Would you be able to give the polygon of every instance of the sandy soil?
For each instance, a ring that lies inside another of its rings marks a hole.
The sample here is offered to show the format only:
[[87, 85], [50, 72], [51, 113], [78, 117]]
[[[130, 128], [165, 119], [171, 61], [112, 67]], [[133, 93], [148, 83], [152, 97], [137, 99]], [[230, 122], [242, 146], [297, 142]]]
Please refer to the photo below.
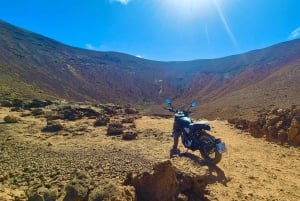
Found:
[[269, 143], [261, 139], [257, 139], [244, 132], [239, 131], [229, 126], [225, 122], [219, 121], [213, 121], [212, 123], [216, 136], [220, 136], [227, 144], [228, 148], [228, 153], [223, 158], [221, 162], [218, 166], [224, 173], [226, 177], [223, 182], [214, 182], [208, 187], [211, 191], [211, 200], [281, 200], [292, 201], [300, 200], [300, 152], [299, 148], [289, 147], [283, 147], [273, 143]]
[[[138, 140], [125, 141], [118, 137], [110, 137], [105, 135], [107, 129], [93, 127], [93, 119], [84, 119], [73, 122], [64, 122], [65, 127], [64, 131], [58, 134], [45, 134], [40, 131], [47, 124], [43, 117], [38, 118], [30, 116], [22, 117], [20, 123], [12, 124], [0, 123], [0, 141], [1, 145], [0, 154], [1, 158], [0, 173], [0, 200], [11, 200], [15, 199], [26, 200], [25, 191], [32, 185], [36, 185], [41, 182], [45, 185], [57, 187], [60, 191], [64, 184], [70, 180], [72, 171], [81, 168], [85, 169], [95, 178], [96, 182], [104, 178], [122, 181], [129, 172], [135, 171], [139, 172], [151, 168], [154, 163], [169, 159], [170, 149], [172, 142], [171, 132], [172, 128], [172, 119], [168, 119], [156, 117], [143, 117], [135, 121], [138, 132]], [[224, 154], [221, 162], [215, 167], [204, 165], [199, 153], [190, 151], [182, 157], [176, 157], [171, 160], [177, 167], [189, 171], [199, 172], [205, 170], [209, 171], [209, 184], [207, 188], [207, 200], [218, 200], [222, 201], [245, 200], [296, 201], [300, 200], [300, 149], [293, 147], [285, 147], [254, 138], [248, 134], [235, 129], [225, 121], [209, 121], [213, 128], [212, 134], [221, 137], [227, 144], [228, 152]], [[0, 108], [0, 121], [8, 114], [21, 115], [17, 112], [11, 112], [6, 108]], [[186, 152], [185, 148], [180, 144], [181, 152]]]
[[[293, 201], [300, 200], [300, 152], [299, 148], [289, 147], [285, 147], [259, 139], [254, 138], [247, 133], [237, 130], [224, 121], [209, 121], [213, 128], [213, 135], [220, 137], [226, 142], [228, 149], [228, 153], [224, 154], [221, 162], [215, 167], [209, 167], [211, 175], [208, 187], [209, 194], [208, 198], [212, 200], [271, 200]], [[138, 127], [148, 128], [156, 128], [168, 133], [171, 129], [172, 119], [152, 119], [145, 117], [137, 121]], [[190, 160], [190, 165], [186, 168], [194, 168], [194, 164]], [[199, 153], [189, 151], [194, 155], [199, 157]], [[181, 152], [186, 149], [181, 145]], [[178, 158], [175, 160], [182, 160], [182, 158]], [[199, 160], [201, 165], [201, 157]], [[172, 143], [169, 143], [169, 148]]]

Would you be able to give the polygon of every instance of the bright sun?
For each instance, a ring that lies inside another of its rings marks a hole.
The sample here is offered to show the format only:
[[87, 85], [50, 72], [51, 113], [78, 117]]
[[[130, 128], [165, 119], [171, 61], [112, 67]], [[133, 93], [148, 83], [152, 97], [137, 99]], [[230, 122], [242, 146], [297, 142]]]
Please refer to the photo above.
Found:
[[171, 15], [182, 19], [183, 20], [190, 19], [201, 16], [205, 15], [209, 12], [216, 2], [216, 0], [162, 0], [161, 3], [166, 11]]

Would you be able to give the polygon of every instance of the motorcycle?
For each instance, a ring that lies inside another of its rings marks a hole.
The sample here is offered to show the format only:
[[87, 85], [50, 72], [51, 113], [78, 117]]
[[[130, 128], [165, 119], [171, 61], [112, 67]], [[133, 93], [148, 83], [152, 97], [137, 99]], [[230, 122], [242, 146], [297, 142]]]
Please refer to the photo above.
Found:
[[222, 154], [226, 152], [227, 150], [225, 143], [219, 138], [216, 138], [208, 133], [206, 132], [211, 130], [210, 125], [206, 122], [201, 121], [199, 122], [193, 122], [189, 116], [191, 113], [190, 109], [198, 105], [197, 102], [192, 102], [190, 106], [187, 110], [178, 110], [174, 108], [170, 99], [166, 99], [166, 104], [170, 106], [165, 108], [167, 110], [174, 113], [174, 129], [179, 132], [181, 136], [182, 143], [189, 151], [189, 149], [193, 151], [199, 150], [202, 157], [206, 162], [212, 164], [216, 164], [220, 162], [222, 158]]

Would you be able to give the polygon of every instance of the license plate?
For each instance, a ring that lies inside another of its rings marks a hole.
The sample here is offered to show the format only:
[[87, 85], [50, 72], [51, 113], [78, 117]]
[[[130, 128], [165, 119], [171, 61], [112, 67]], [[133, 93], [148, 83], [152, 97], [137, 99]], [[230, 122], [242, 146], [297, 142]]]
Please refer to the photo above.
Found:
[[217, 144], [216, 145], [217, 151], [221, 154], [227, 152], [227, 148], [224, 142], [222, 142]]

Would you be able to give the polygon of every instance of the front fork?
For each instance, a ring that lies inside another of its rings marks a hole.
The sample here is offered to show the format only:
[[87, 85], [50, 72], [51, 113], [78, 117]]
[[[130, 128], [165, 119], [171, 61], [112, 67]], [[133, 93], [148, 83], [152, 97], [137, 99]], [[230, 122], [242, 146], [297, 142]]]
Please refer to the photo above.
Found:
[[179, 138], [181, 135], [181, 133], [177, 132], [173, 132], [173, 149], [177, 149], [178, 148]]

